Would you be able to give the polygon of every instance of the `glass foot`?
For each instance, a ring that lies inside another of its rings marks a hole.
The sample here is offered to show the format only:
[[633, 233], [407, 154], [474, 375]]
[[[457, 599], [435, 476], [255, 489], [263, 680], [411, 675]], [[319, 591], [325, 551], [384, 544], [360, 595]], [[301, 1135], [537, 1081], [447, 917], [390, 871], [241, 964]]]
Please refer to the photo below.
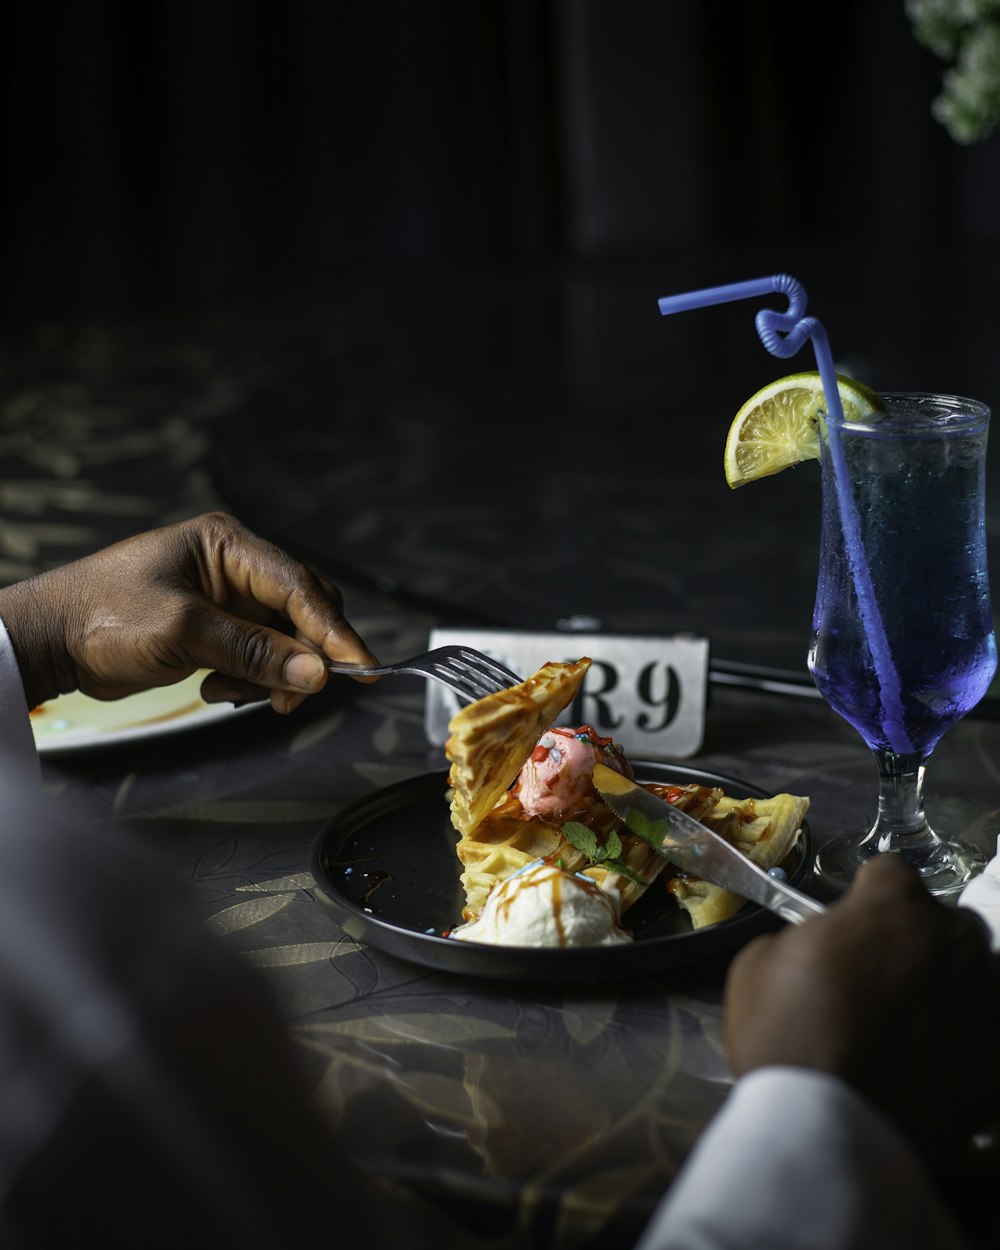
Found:
[[899, 854], [917, 870], [925, 886], [932, 895], [943, 898], [956, 895], [985, 867], [988, 858], [981, 849], [975, 846], [943, 839], [928, 830], [916, 839], [900, 839], [900, 845], [887, 845], [876, 829], [866, 834], [835, 838], [822, 846], [816, 857], [814, 870], [821, 882], [834, 891], [843, 892], [849, 888], [858, 869], [870, 859], [882, 854]]

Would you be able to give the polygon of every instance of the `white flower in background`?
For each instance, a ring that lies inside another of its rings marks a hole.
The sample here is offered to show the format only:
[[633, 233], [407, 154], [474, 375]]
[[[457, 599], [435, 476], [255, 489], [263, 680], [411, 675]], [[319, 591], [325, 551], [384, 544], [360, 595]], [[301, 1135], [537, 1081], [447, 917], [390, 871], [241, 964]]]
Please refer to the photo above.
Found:
[[969, 144], [986, 138], [1000, 122], [1000, 0], [905, 0], [905, 8], [918, 41], [950, 65], [942, 76], [942, 92], [932, 103], [932, 113], [958, 143]]

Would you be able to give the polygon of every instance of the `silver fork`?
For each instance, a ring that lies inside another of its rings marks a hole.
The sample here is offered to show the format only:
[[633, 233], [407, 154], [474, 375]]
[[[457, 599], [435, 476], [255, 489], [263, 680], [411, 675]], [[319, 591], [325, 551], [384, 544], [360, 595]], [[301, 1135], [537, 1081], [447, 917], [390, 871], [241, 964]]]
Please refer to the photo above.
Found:
[[327, 661], [327, 667], [333, 673], [359, 675], [413, 674], [436, 680], [470, 702], [521, 683], [522, 678], [503, 665], [475, 649], [458, 645], [451, 645], [438, 648], [394, 664], [369, 666], [358, 663]]

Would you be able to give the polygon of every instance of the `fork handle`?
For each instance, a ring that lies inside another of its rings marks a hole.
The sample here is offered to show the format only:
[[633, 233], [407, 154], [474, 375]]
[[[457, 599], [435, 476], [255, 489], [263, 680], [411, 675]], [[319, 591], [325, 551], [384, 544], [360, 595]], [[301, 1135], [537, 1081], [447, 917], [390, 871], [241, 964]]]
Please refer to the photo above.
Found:
[[394, 670], [389, 666], [367, 666], [358, 662], [342, 662], [326, 660], [327, 670], [334, 673], [350, 675], [384, 675]]

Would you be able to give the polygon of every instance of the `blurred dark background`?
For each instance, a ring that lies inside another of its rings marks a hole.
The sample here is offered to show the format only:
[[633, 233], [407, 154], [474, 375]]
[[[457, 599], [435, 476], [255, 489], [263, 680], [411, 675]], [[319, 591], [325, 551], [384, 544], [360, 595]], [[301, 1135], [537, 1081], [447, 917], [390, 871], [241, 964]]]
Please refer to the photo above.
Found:
[[815, 20], [811, 6], [776, 0], [6, 0], [0, 8], [0, 173], [0, 307], [8, 320], [117, 313], [173, 302], [242, 299], [292, 287], [327, 287], [393, 275], [573, 262], [608, 263], [695, 255], [706, 280], [735, 277], [716, 256], [718, 249], [744, 248], [748, 263], [773, 267], [795, 246], [809, 243], [848, 264], [850, 251], [908, 250], [917, 269], [928, 251], [957, 238], [993, 247], [998, 242], [999, 143], [960, 148], [929, 114], [943, 66], [915, 41], [902, 0], [844, 0]]
[[[731, 494], [721, 480], [724, 435], [739, 404], [767, 381], [815, 365], [810, 352], [777, 362], [758, 343], [748, 305], [661, 319], [657, 296], [787, 270], [803, 281], [841, 367], [879, 388], [969, 392], [1000, 409], [1000, 134], [964, 148], [930, 114], [945, 66], [917, 42], [903, 0], [847, 0], [823, 10], [786, 0], [7, 0], [0, 7], [0, 294], [1, 578], [21, 575], [151, 521], [189, 513], [216, 499], [340, 577], [354, 575], [469, 619], [549, 628], [557, 617], [590, 613], [616, 629], [708, 631], [723, 651], [802, 667], [815, 565], [817, 482], [808, 467]], [[990, 532], [1000, 540], [1000, 488]]]

